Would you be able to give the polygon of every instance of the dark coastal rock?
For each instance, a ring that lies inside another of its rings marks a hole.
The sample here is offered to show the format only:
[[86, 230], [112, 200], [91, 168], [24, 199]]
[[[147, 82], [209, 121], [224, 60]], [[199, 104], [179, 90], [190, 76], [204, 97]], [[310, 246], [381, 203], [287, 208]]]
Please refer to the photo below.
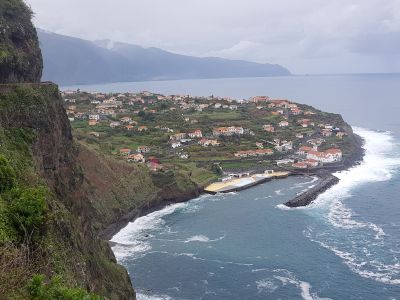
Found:
[[297, 207], [306, 206], [313, 202], [318, 196], [327, 190], [331, 187], [339, 182], [338, 178], [330, 174], [327, 174], [323, 175], [317, 175], [320, 179], [320, 181], [312, 188], [301, 194], [297, 196], [293, 199], [285, 203], [284, 204], [289, 207]]

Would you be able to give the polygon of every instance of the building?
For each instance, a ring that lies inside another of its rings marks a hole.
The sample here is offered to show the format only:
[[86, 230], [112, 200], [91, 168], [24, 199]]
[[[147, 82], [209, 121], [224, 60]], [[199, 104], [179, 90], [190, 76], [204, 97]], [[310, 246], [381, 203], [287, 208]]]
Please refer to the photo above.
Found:
[[140, 154], [131, 154], [127, 156], [127, 160], [130, 161], [138, 162], [139, 163], [143, 163], [145, 162], [145, 158], [144, 158], [143, 154], [139, 153]]
[[110, 127], [113, 128], [119, 127], [121, 124], [120, 122], [114, 121], [110, 123]]
[[285, 127], [289, 126], [289, 122], [285, 121], [281, 121], [280, 123], [279, 121], [279, 127]]
[[149, 129], [145, 126], [139, 126], [138, 129], [139, 132], [147, 131]]
[[129, 123], [133, 120], [132, 119], [131, 117], [124, 117], [120, 119], [120, 122], [125, 123]]
[[177, 141], [173, 141], [171, 144], [171, 147], [174, 149], [182, 146], [181, 142]]
[[150, 152], [150, 147], [146, 146], [140, 146], [137, 148], [137, 152], [142, 153], [146, 153]]
[[131, 154], [132, 150], [128, 148], [123, 148], [119, 150], [119, 153], [122, 155], [126, 156], [130, 154]]
[[220, 144], [217, 139], [210, 139], [202, 138], [199, 142], [200, 145], [204, 147], [211, 146], [209, 145], [214, 146], [219, 146]]
[[306, 159], [309, 159], [317, 161], [321, 163], [329, 163], [338, 162], [342, 160], [342, 152], [340, 149], [334, 148], [329, 149], [323, 152], [318, 151], [313, 149], [309, 147], [301, 147], [298, 152], [298, 154], [306, 157]]
[[199, 129], [196, 130], [192, 132], [189, 132], [188, 135], [190, 138], [202, 138], [203, 134], [202, 136], [202, 131]]
[[267, 155], [271, 155], [274, 153], [273, 150], [269, 149], [259, 149], [255, 150], [249, 150], [239, 151], [235, 153], [234, 152], [234, 156], [239, 158], [250, 157], [263, 156]]
[[255, 103], [260, 103], [264, 102], [264, 103], [269, 101], [271, 99], [267, 96], [257, 96], [250, 98], [250, 102]]
[[96, 121], [100, 120], [100, 115], [98, 114], [89, 114], [88, 118], [90, 119], [88, 120], [96, 120]]
[[273, 126], [270, 124], [265, 124], [267, 125], [263, 125], [263, 130], [267, 131], [268, 132], [274, 132], [275, 130], [274, 126]]
[[98, 121], [96, 120], [89, 120], [88, 123], [89, 126], [94, 126], [98, 124]]
[[187, 135], [186, 133], [177, 133], [175, 134], [170, 136], [170, 140], [178, 140], [185, 139]]
[[216, 136], [221, 136], [219, 135], [227, 136], [231, 136], [235, 134], [239, 135], [243, 135], [244, 133], [244, 129], [241, 127], [229, 126], [231, 127], [222, 127], [214, 128], [213, 131], [213, 135]]

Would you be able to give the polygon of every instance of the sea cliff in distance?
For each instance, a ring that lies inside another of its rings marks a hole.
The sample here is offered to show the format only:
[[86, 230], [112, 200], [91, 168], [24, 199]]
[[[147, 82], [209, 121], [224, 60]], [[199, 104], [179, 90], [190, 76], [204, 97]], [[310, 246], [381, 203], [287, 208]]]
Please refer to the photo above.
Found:
[[111, 43], [107, 41], [93, 42], [77, 38], [46, 32], [39, 29], [38, 34], [44, 61], [43, 80], [53, 81], [61, 85], [86, 84], [120, 82], [158, 80], [193, 79], [218, 78], [250, 77], [285, 76], [291, 75], [290, 71], [278, 64], [263, 64], [238, 60], [231, 60], [213, 57], [196, 57], [176, 54], [156, 48], [144, 48], [140, 46], [123, 43]]

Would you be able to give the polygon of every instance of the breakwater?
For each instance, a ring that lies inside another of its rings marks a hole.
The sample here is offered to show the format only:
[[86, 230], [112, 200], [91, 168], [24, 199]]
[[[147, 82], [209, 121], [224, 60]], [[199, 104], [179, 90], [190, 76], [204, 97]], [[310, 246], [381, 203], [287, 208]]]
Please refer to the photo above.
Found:
[[339, 180], [336, 176], [329, 174], [326, 174], [317, 176], [320, 178], [320, 181], [312, 188], [301, 194], [297, 196], [293, 199], [285, 203], [284, 204], [289, 207], [297, 207], [306, 206], [308, 205], [316, 199], [319, 195], [327, 190], [331, 187], [339, 182]]

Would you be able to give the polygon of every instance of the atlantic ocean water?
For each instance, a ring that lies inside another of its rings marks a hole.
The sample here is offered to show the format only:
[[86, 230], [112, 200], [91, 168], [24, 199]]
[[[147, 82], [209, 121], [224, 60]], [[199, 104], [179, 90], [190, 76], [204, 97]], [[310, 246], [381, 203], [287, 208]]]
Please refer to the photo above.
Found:
[[118, 92], [147, 90], [167, 94], [215, 95], [242, 98], [259, 95], [287, 98], [297, 102], [309, 104], [325, 111], [340, 113], [344, 118], [365, 141], [365, 159], [360, 165], [336, 174], [341, 179], [338, 184], [319, 196], [313, 204], [306, 208], [290, 209], [282, 205], [297, 194], [313, 186], [317, 179], [310, 177], [293, 177], [269, 182], [241, 192], [221, 195], [205, 195], [185, 203], [175, 204], [135, 220], [111, 239], [119, 244], [112, 248], [120, 263], [126, 267], [130, 275], [139, 299], [400, 299], [400, 75], [371, 75], [301, 76], [285, 77], [172, 81], [110, 84], [93, 86], [77, 86], [82, 90], [93, 91]]

